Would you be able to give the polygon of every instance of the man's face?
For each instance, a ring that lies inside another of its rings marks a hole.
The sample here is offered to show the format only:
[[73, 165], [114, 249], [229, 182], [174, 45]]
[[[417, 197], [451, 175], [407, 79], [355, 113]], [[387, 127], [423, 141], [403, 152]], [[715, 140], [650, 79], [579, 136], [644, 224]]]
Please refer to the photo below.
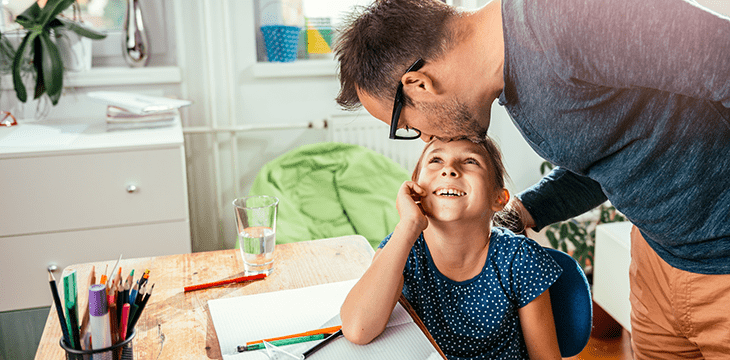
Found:
[[[412, 106], [403, 106], [398, 124], [399, 128], [409, 127], [421, 130], [421, 139], [427, 143], [432, 137], [443, 138], [453, 138], [461, 136], [482, 137], [486, 134], [490, 120], [490, 115], [488, 111], [483, 114], [476, 114], [468, 108], [465, 104], [454, 98], [438, 102], [417, 102]], [[373, 116], [390, 126], [391, 120], [393, 103], [381, 100], [361, 91], [358, 91], [360, 101], [365, 109]]]

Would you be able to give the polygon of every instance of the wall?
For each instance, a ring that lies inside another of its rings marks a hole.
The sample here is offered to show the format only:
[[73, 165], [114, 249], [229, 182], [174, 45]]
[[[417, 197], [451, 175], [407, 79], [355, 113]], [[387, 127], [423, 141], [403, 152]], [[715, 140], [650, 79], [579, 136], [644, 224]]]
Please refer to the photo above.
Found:
[[[330, 60], [331, 72], [299, 70], [291, 78], [260, 74], [262, 69], [268, 70], [270, 64], [256, 63], [256, 18], [253, 1], [185, 2], [179, 1], [175, 3], [182, 11], [176, 11], [178, 24], [184, 24], [178, 32], [178, 42], [180, 65], [183, 69], [184, 95], [196, 102], [187, 111], [186, 126], [218, 126], [299, 123], [326, 118], [341, 111], [333, 100], [339, 89], [334, 62]], [[233, 247], [236, 234], [230, 202], [236, 197], [246, 194], [260, 167], [268, 161], [301, 145], [325, 140], [325, 132], [316, 130], [279, 130], [243, 133], [235, 141], [228, 135], [186, 135], [193, 242], [194, 251], [210, 250]], [[506, 163], [514, 183], [513, 189], [522, 189], [538, 180], [540, 160], [522, 139], [501, 107], [495, 106], [491, 133], [504, 145]], [[282, 72], [307, 64], [279, 64]], [[235, 180], [231, 175], [234, 160], [242, 171]], [[232, 147], [237, 147], [237, 161], [231, 154]], [[218, 197], [216, 189], [221, 189], [222, 196]]]

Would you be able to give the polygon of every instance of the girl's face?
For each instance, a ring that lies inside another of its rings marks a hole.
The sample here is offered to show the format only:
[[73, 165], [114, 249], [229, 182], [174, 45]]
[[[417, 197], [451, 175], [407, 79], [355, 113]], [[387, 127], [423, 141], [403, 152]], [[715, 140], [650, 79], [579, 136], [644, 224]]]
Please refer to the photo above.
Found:
[[491, 220], [493, 213], [501, 209], [509, 198], [506, 189], [498, 188], [495, 183], [491, 160], [487, 157], [487, 153], [482, 147], [467, 140], [462, 140], [447, 142], [435, 140], [423, 154], [420, 171], [417, 182], [428, 194], [420, 200], [426, 215], [436, 221], [477, 220], [487, 223]]

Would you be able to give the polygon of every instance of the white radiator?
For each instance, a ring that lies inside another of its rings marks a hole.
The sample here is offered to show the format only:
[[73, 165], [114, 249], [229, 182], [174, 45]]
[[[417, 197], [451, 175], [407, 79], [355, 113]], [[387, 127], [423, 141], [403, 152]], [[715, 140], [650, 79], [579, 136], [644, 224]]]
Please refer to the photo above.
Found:
[[[191, 226], [219, 230], [218, 234], [212, 234], [213, 238], [200, 239], [193, 251], [214, 250], [230, 248], [235, 241], [235, 237], [231, 237], [229, 229], [235, 229], [230, 207], [232, 199], [246, 193], [245, 187], [250, 184], [258, 169], [246, 168], [245, 164], [248, 160], [247, 148], [241, 147], [238, 141], [258, 132], [269, 132], [275, 140], [277, 132], [283, 134], [289, 130], [306, 129], [320, 132], [321, 140], [360, 145], [388, 157], [411, 173], [425, 144], [422, 140], [388, 140], [389, 126], [371, 116], [364, 111], [356, 113], [332, 116], [325, 119], [301, 123], [221, 126], [205, 127], [183, 127], [183, 133], [188, 136], [206, 136], [211, 142], [210, 164], [209, 173], [213, 190], [205, 188], [197, 190], [192, 196], [200, 198], [201, 206], [195, 201], [191, 201], [191, 213], [195, 214]], [[213, 208], [206, 207], [207, 197], [215, 193]], [[212, 235], [209, 230], [200, 237], [208, 237]], [[265, 162], [272, 159], [259, 159]], [[209, 214], [210, 209], [216, 214]]]
[[360, 112], [361, 113], [350, 115], [339, 115], [330, 117], [327, 121], [327, 140], [337, 142], [360, 145], [377, 152], [391, 159], [402, 166], [410, 173], [413, 169], [418, 160], [425, 143], [420, 140], [392, 140], [388, 138], [389, 130], [389, 126], [366, 113]]

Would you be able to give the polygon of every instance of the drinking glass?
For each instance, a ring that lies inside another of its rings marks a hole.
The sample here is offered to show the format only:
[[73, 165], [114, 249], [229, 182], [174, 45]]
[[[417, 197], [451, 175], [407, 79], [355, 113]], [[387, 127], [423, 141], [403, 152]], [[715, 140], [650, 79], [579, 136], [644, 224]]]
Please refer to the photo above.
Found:
[[274, 256], [277, 210], [279, 200], [275, 197], [264, 195], [254, 195], [233, 200], [240, 249], [244, 264], [245, 275], [268, 274], [272, 273]]

